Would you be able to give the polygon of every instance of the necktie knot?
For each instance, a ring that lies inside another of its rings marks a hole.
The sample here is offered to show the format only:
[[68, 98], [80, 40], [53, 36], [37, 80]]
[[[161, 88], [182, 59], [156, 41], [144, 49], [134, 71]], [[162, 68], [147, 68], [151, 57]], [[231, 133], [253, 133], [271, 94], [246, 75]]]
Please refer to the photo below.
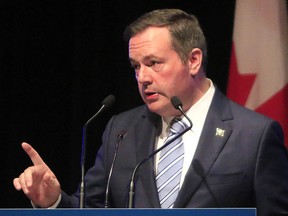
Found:
[[183, 119], [179, 118], [175, 118], [171, 121], [170, 126], [170, 133], [175, 134], [182, 132], [186, 127], [187, 129], [187, 124], [185, 123]]

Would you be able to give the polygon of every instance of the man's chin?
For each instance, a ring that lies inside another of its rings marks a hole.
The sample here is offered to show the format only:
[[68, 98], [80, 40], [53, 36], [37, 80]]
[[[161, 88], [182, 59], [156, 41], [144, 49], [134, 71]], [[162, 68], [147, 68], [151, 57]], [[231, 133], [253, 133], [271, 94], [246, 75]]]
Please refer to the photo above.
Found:
[[165, 117], [175, 116], [177, 114], [177, 110], [174, 109], [172, 105], [165, 106], [161, 106], [157, 105], [154, 103], [146, 103], [147, 106], [150, 111], [159, 115]]

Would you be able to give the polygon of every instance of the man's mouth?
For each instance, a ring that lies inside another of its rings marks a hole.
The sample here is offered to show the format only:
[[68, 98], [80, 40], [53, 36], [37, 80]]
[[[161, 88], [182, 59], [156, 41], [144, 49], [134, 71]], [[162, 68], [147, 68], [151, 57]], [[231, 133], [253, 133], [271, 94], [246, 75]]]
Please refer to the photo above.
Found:
[[158, 92], [146, 91], [145, 90], [145, 95], [147, 99], [153, 99], [158, 96]]

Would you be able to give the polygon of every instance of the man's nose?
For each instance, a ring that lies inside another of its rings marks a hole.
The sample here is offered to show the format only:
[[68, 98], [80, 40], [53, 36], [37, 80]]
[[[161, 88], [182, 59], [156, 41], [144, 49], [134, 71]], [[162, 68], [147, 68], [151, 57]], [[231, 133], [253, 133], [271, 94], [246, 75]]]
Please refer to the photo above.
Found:
[[152, 82], [152, 78], [151, 74], [152, 76], [150, 69], [148, 67], [144, 66], [142, 66], [139, 71], [138, 74], [137, 78], [138, 82], [139, 82], [143, 84], [144, 83], [150, 83]]

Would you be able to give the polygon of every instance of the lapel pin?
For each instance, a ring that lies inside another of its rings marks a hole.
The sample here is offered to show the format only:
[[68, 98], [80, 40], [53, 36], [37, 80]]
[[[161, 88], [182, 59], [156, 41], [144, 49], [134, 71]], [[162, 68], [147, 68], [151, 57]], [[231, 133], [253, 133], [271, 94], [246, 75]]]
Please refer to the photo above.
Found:
[[215, 135], [217, 136], [224, 137], [225, 133], [225, 130], [224, 130], [220, 128], [216, 128], [216, 132]]

